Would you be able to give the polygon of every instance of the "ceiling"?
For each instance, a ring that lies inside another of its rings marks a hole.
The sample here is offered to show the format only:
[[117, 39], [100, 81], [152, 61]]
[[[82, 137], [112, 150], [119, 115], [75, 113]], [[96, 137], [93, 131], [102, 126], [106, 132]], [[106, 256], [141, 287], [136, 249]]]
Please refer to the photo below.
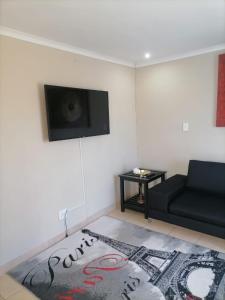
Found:
[[[207, 52], [215, 50], [225, 49], [225, 0], [0, 0], [0, 21], [1, 29], [0, 34], [12, 35], [33, 41], [37, 41], [54, 46], [91, 56], [133, 66], [141, 66]], [[151, 58], [147, 59], [143, 56], [147, 52], [151, 52]]]

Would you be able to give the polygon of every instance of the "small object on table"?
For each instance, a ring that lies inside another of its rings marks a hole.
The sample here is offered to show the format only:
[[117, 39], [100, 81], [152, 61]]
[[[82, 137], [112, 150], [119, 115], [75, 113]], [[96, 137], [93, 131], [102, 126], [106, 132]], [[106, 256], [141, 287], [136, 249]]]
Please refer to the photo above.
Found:
[[[165, 171], [152, 170], [148, 170], [140, 168], [136, 168], [132, 171], [128, 172], [124, 174], [119, 175], [120, 179], [121, 204], [121, 211], [124, 212], [126, 207], [127, 208], [137, 211], [144, 212], [146, 220], [148, 218], [149, 200], [147, 194], [148, 196], [148, 184], [151, 182], [156, 180], [160, 178], [161, 182], [165, 181], [165, 177], [166, 173]], [[139, 185], [139, 193], [125, 200], [124, 182], [126, 181], [137, 182]], [[143, 186], [144, 188], [144, 193], [143, 195], [142, 188]]]
[[134, 167], [133, 172], [134, 174], [142, 176], [147, 176], [151, 174], [151, 172], [152, 171], [143, 169], [135, 168]]
[[139, 204], [144, 204], [144, 196], [142, 192], [142, 183], [139, 183], [139, 197], [137, 201]]
[[[141, 176], [139, 177], [143, 177], [151, 174], [151, 172], [152, 171], [143, 169], [135, 168], [134, 167], [133, 172], [134, 174], [139, 175]], [[140, 204], [144, 204], [144, 196], [142, 192], [142, 183], [139, 182], [139, 196], [137, 202]]]

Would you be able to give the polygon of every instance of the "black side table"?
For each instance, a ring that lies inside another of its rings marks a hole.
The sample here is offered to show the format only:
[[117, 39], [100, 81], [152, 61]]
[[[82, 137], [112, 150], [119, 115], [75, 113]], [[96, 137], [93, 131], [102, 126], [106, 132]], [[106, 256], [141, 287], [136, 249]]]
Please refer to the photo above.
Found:
[[[134, 174], [133, 171], [128, 172], [124, 174], [119, 175], [120, 179], [120, 183], [121, 203], [121, 211], [124, 212], [126, 207], [127, 208], [137, 211], [144, 212], [145, 218], [146, 220], [148, 217], [148, 211], [149, 207], [148, 202], [148, 184], [153, 181], [157, 179], [161, 178], [161, 182], [165, 181], [165, 179], [166, 171], [163, 171], [151, 170], [151, 174], [143, 177], [139, 175]], [[124, 182], [127, 181], [135, 182], [139, 183], [139, 194], [135, 195], [132, 197], [125, 200]], [[144, 185], [144, 199], [143, 204], [140, 200], [142, 196], [141, 193], [142, 185]]]

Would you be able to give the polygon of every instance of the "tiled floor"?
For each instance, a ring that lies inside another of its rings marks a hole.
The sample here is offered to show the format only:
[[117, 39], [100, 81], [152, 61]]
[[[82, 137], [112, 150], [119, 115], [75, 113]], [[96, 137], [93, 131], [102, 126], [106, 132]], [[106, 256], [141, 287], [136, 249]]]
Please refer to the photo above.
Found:
[[10, 277], [8, 275], [4, 275], [0, 277], [0, 300], [6, 300], [4, 299], [11, 300], [32, 300], [39, 299], [36, 297], [32, 294], [26, 289], [19, 284]]
[[[144, 219], [142, 214], [127, 210], [125, 213], [122, 213], [118, 210], [114, 210], [108, 215], [115, 218], [127, 221], [143, 227], [179, 238], [190, 242], [223, 252], [225, 252], [225, 240], [204, 234], [177, 226], [166, 223], [161, 221], [155, 220], [148, 221]], [[0, 279], [0, 300], [33, 300], [37, 298], [7, 275], [3, 275]]]

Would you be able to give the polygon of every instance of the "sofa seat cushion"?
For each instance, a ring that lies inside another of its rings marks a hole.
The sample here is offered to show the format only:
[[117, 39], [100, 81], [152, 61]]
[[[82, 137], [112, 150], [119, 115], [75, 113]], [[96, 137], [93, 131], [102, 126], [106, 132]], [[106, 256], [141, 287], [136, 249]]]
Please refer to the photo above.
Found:
[[169, 212], [176, 215], [187, 217], [192, 219], [201, 221], [225, 227], [225, 198], [211, 195], [194, 191], [186, 190], [178, 196], [173, 200], [171, 202], [169, 208]]

